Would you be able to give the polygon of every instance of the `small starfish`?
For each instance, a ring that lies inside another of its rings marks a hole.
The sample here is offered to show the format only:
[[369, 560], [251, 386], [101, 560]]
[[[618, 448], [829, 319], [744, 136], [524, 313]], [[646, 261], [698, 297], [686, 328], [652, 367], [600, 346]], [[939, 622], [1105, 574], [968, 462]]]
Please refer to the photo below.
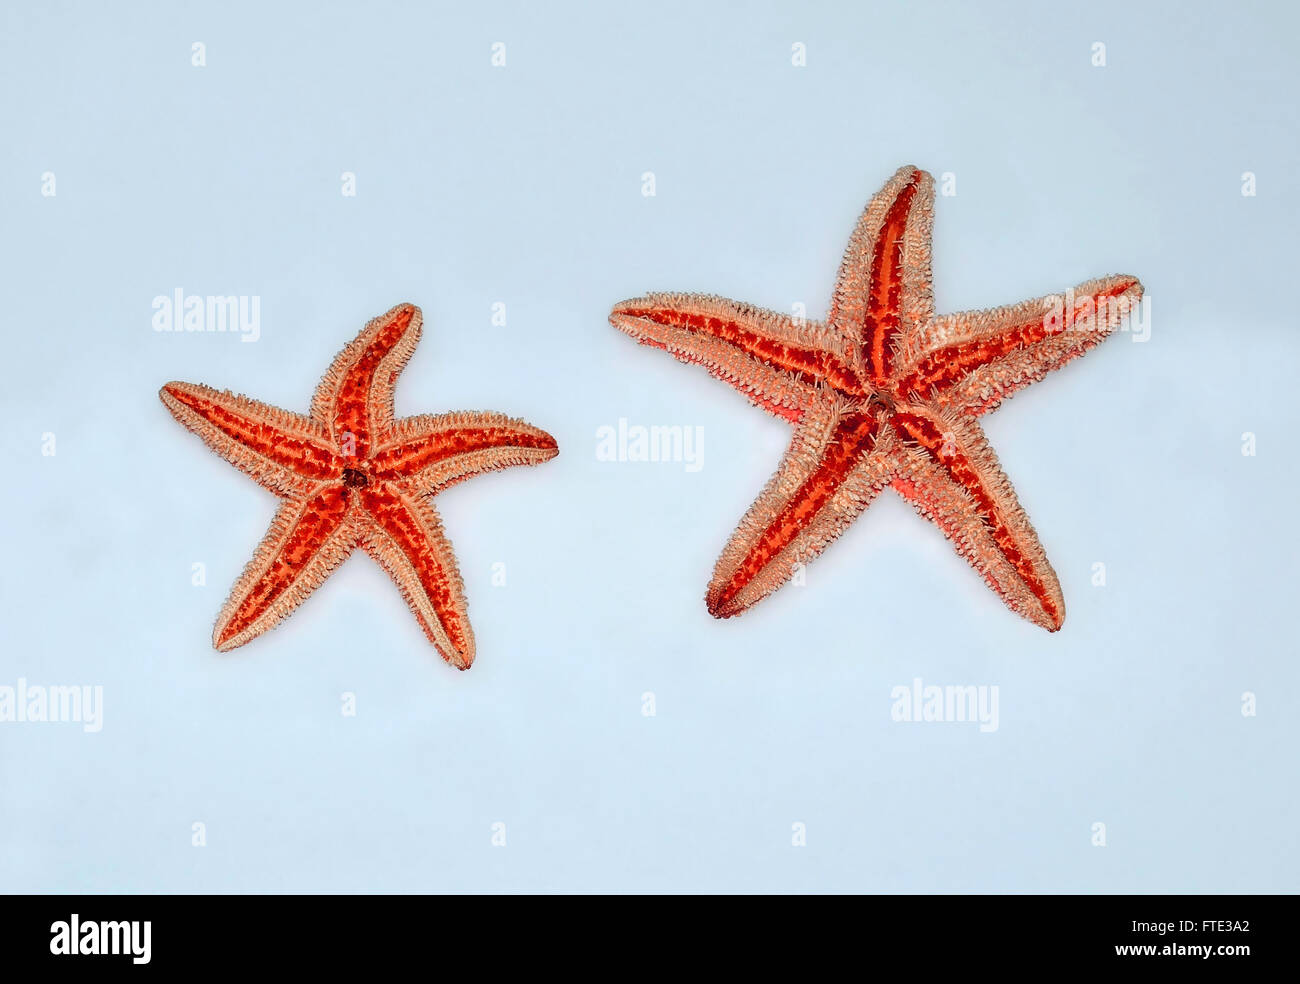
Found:
[[740, 523], [717, 562], [706, 600], [709, 611], [721, 619], [739, 614], [770, 594], [844, 532], [884, 486], [890, 485], [937, 525], [1012, 610], [1052, 632], [1062, 626], [1065, 607], [1057, 577], [976, 419], [1014, 392], [1083, 353], [1116, 328], [1142, 296], [1136, 277], [1119, 275], [1088, 281], [1068, 292], [983, 311], [935, 316], [930, 260], [934, 186], [931, 174], [904, 166], [867, 205], [845, 251], [827, 323], [810, 322], [714, 296], [660, 292], [620, 303], [612, 311], [610, 323], [644, 344], [664, 349], [681, 361], [702, 365], [763, 409], [796, 425], [792, 443], [777, 471]]
[[338, 354], [316, 391], [308, 417], [197, 384], [170, 382], [161, 388], [160, 398], [175, 417], [217, 453], [285, 500], [218, 617], [213, 634], [214, 647], [224, 652], [245, 644], [285, 619], [359, 545], [391, 575], [428, 638], [449, 663], [466, 670], [475, 658], [474, 640], [456, 559], [428, 497], [475, 475], [505, 467], [547, 461], [558, 453], [554, 438], [525, 422], [494, 413], [446, 413], [393, 420], [393, 386], [419, 340], [422, 318], [418, 307], [406, 303], [373, 320]]

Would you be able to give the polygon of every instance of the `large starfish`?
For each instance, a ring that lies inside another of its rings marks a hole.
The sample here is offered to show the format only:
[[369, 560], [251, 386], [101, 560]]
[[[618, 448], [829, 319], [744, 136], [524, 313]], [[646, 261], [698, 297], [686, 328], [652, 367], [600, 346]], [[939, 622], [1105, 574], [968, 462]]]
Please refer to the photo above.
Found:
[[929, 173], [903, 166], [867, 206], [849, 240], [826, 323], [807, 321], [714, 296], [659, 292], [617, 304], [610, 322], [642, 343], [664, 349], [683, 362], [699, 364], [742, 392], [756, 405], [795, 424], [793, 441], [777, 471], [746, 514], [718, 559], [706, 599], [709, 611], [721, 619], [739, 614], [787, 582], [795, 567], [819, 555], [860, 514], [883, 487], [889, 484], [936, 524], [1012, 610], [1052, 632], [1063, 625], [1064, 603], [1057, 577], [976, 419], [1013, 393], [1083, 353], [1116, 328], [1142, 296], [1138, 279], [1120, 274], [1086, 282], [1069, 292], [988, 310], [938, 316], [934, 312], [931, 265], [934, 183]]
[[294, 610], [359, 545], [390, 574], [429, 639], [449, 663], [466, 670], [475, 658], [474, 640], [456, 560], [429, 497], [469, 477], [508, 466], [540, 463], [558, 454], [554, 438], [525, 422], [494, 413], [447, 413], [394, 420], [393, 387], [419, 340], [422, 319], [419, 308], [406, 303], [371, 321], [336, 358], [315, 392], [309, 417], [198, 384], [171, 382], [160, 389], [161, 399], [177, 420], [204, 440], [210, 448], [285, 501], [218, 616], [212, 640], [218, 651], [229, 651], [268, 631]]

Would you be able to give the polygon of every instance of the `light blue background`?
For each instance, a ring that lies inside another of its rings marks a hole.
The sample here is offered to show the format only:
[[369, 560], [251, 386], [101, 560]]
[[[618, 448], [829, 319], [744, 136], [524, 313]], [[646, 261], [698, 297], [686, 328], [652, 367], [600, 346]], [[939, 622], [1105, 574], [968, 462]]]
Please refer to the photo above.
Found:
[[[0, 52], [4, 365], [0, 681], [104, 686], [104, 727], [0, 723], [0, 888], [9, 891], [1297, 891], [1295, 450], [1297, 118], [1296, 18], [1279, 5], [1093, 4], [1077, 14], [1013, 5], [687, 4], [599, 5], [349, 5], [5, 4]], [[736, 621], [714, 622], [701, 600], [717, 552], [781, 457], [791, 431], [700, 371], [633, 344], [606, 324], [612, 302], [653, 289], [703, 290], [824, 317], [842, 247], [863, 204], [903, 162], [957, 175], [957, 196], [937, 200], [935, 274], [941, 312], [1012, 302], [1115, 271], [1139, 274], [1153, 303], [1150, 342], [1119, 335], [985, 418], [986, 429], [1060, 576], [1070, 614], [1056, 636], [1012, 616], [929, 525], [889, 492], [793, 587]], [[466, 580], [480, 657], [463, 675], [441, 663], [382, 570], [358, 554], [282, 627], [227, 657], [209, 648], [214, 616], [272, 516], [275, 500], [177, 426], [155, 395], [168, 378], [207, 382], [303, 412], [324, 367], [367, 319], [406, 299], [423, 306], [426, 334], [396, 391], [399, 415], [482, 407], [522, 416], [557, 435], [559, 459], [467, 482], [437, 499]], [[262, 340], [152, 332], [151, 298], [174, 291], [261, 295]], [[891, 722], [891, 689], [912, 682], [1000, 686], [1000, 728]], [[704, 468], [597, 461], [595, 431], [618, 422], [704, 427]], [[358, 196], [340, 195], [341, 172], [356, 172]], [[57, 174], [57, 198], [40, 196], [42, 172]], [[494, 41], [507, 43], [507, 67], [490, 66]], [[1258, 694], [1258, 717], [1241, 715], [1243, 692]], [[193, 41], [206, 43], [207, 67], [190, 66]], [[1092, 823], [1107, 824], [1108, 847], [1091, 846]], [[792, 43], [807, 44], [807, 67], [791, 67]], [[190, 846], [193, 822], [206, 823], [208, 846]], [[1242, 172], [1257, 174], [1258, 196], [1242, 197]], [[342, 692], [356, 693], [358, 716], [341, 716]], [[207, 564], [207, 587], [190, 585], [193, 562]], [[490, 845], [494, 822], [506, 823], [508, 847]], [[57, 456], [40, 455], [42, 433], [57, 434]], [[791, 847], [793, 823], [807, 824], [807, 847]], [[657, 196], [641, 196], [642, 172], [656, 173]], [[489, 323], [495, 301], [507, 304], [508, 326]], [[491, 586], [493, 563], [507, 564], [507, 587]]]

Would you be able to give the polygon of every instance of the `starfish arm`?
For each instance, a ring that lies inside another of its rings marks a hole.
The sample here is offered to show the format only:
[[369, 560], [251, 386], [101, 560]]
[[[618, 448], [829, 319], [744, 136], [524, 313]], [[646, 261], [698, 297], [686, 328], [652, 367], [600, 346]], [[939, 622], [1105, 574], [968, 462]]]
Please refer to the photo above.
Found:
[[1089, 350], [1114, 331], [1139, 303], [1144, 289], [1136, 277], [1117, 275], [1084, 282], [1063, 294], [1050, 295], [991, 310], [951, 314], [935, 318], [897, 372], [896, 391], [901, 395], [928, 398], [975, 416], [992, 410], [1006, 397]]
[[415, 494], [435, 493], [474, 475], [517, 465], [534, 465], [553, 458], [558, 452], [556, 441], [551, 435], [521, 420], [490, 412], [460, 412], [407, 418], [395, 424], [375, 452], [370, 464], [372, 475], [382, 481], [401, 482], [405, 490]]
[[348, 517], [348, 501], [341, 486], [333, 485], [311, 498], [283, 502], [269, 530], [231, 592], [217, 619], [213, 636], [214, 647], [223, 652], [237, 648], [270, 629], [297, 608], [349, 555], [355, 543], [355, 532]]
[[201, 438], [213, 451], [245, 472], [264, 487], [282, 496], [311, 494], [319, 488], [321, 482], [338, 478], [342, 473], [342, 462], [332, 449], [328, 431], [314, 420], [237, 395], [198, 384], [171, 382], [160, 389], [160, 399], [178, 421]]
[[610, 316], [611, 324], [643, 344], [666, 350], [681, 362], [702, 365], [713, 375], [733, 386], [760, 408], [794, 422], [815, 399], [819, 384], [828, 383], [848, 393], [862, 393], [862, 384], [846, 342], [817, 322], [797, 322], [794, 318], [711, 295], [656, 293], [616, 304]]
[[469, 621], [463, 584], [451, 545], [444, 534], [437, 512], [426, 500], [400, 492], [387, 484], [377, 484], [361, 491], [362, 502], [371, 519], [361, 537], [361, 545], [391, 576], [428, 638], [447, 662], [462, 670], [470, 668], [475, 654], [474, 638]]
[[924, 516], [935, 522], [960, 553], [1014, 612], [1050, 631], [1057, 631], [1064, 621], [1064, 602], [1058, 580], [1029, 521], [977, 422], [967, 415], [915, 404], [900, 408], [891, 421], [901, 443], [896, 458], [901, 463], [891, 485]]
[[931, 262], [934, 192], [934, 181], [928, 173], [906, 165], [874, 196], [862, 214], [849, 241], [839, 271], [829, 318], [830, 326], [858, 343], [868, 379], [879, 389], [890, 377], [896, 351], [921, 330], [934, 315]]
[[725, 618], [740, 614], [790, 580], [797, 564], [806, 564], [816, 557], [850, 525], [889, 480], [892, 466], [889, 450], [895, 440], [891, 432], [882, 431], [878, 417], [826, 399], [803, 417], [781, 465], [743, 518], [718, 559], [705, 601], [714, 617]]
[[389, 429], [393, 422], [393, 387], [419, 340], [422, 318], [419, 308], [410, 304], [401, 304], [369, 322], [352, 342], [340, 352], [323, 378], [313, 398], [311, 417], [328, 428], [336, 445], [348, 456], [367, 457], [377, 435]]

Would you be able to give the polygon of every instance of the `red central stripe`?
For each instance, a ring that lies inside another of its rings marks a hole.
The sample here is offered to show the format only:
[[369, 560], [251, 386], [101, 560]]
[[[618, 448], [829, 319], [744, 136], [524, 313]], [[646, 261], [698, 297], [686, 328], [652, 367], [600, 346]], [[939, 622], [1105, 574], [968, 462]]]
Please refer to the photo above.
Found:
[[394, 347], [408, 328], [414, 313], [413, 309], [408, 307], [400, 311], [390, 322], [379, 329], [375, 337], [366, 347], [360, 358], [349, 367], [335, 398], [334, 437], [341, 442], [345, 433], [352, 434], [355, 444], [355, 457], [367, 457], [371, 439], [369, 413], [369, 400], [375, 371], [382, 360]]
[[308, 502], [294, 528], [284, 540], [269, 567], [247, 594], [222, 632], [218, 643], [223, 644], [243, 632], [267, 611], [271, 606], [302, 574], [326, 542], [336, 531], [347, 515], [347, 499], [340, 486], [332, 486]]
[[1013, 535], [1002, 520], [996, 504], [981, 480], [976, 469], [967, 456], [957, 449], [932, 420], [919, 415], [901, 412], [892, 417], [892, 424], [899, 435], [924, 449], [931, 458], [943, 466], [954, 481], [969, 494], [998, 549], [1006, 558], [1052, 619], [1059, 615], [1056, 606], [1029, 559], [1019, 547]]
[[900, 326], [899, 310], [901, 301], [903, 240], [912, 202], [921, 176], [919, 171], [902, 190], [886, 214], [874, 245], [864, 323], [865, 358], [871, 380], [879, 387], [887, 382], [892, 358], [892, 341]]
[[455, 456], [495, 448], [545, 449], [552, 450], [556, 448], [555, 438], [545, 434], [536, 435], [508, 428], [497, 427], [463, 428], [449, 429], [390, 448], [377, 454], [372, 461], [372, 470], [376, 478], [394, 480], [412, 476], [431, 465]]
[[850, 413], [841, 418], [831, 435], [820, 462], [770, 524], [735, 572], [718, 598], [711, 600], [710, 608], [715, 614], [726, 609], [736, 596], [806, 529], [826, 506], [854, 467], [873, 446], [878, 427], [874, 416], [862, 413]]
[[1064, 323], [1051, 322], [1049, 310], [1030, 314], [995, 337], [947, 346], [936, 350], [922, 360], [899, 384], [899, 393], [913, 393], [927, 396], [947, 390], [973, 370], [990, 364], [1016, 350], [1029, 347], [1052, 335], [1075, 329], [1075, 324], [1085, 315], [1091, 299], [1095, 318], [1106, 318], [1105, 324], [1110, 324], [1109, 314], [1101, 315], [1098, 309], [1132, 289], [1138, 281], [1129, 280], [1098, 294], [1077, 297], [1073, 310], [1062, 313]]
[[336, 478], [341, 474], [341, 465], [336, 455], [329, 449], [310, 440], [288, 434], [266, 422], [234, 411], [213, 400], [176, 387], [167, 387], [167, 393], [178, 402], [193, 410], [228, 437], [261, 456], [304, 477], [322, 480]]
[[402, 500], [383, 484], [361, 490], [363, 505], [380, 527], [394, 542], [410, 564], [454, 648], [459, 652], [466, 652], [467, 637], [457, 612], [451, 581], [423, 526]]
[[825, 381], [849, 395], [864, 396], [864, 387], [856, 373], [833, 354], [822, 350], [791, 345], [765, 337], [729, 319], [671, 308], [646, 308], [620, 308], [619, 313], [628, 317], [641, 318], [659, 325], [717, 338], [730, 343], [767, 365], [793, 374], [806, 384], [813, 385]]

